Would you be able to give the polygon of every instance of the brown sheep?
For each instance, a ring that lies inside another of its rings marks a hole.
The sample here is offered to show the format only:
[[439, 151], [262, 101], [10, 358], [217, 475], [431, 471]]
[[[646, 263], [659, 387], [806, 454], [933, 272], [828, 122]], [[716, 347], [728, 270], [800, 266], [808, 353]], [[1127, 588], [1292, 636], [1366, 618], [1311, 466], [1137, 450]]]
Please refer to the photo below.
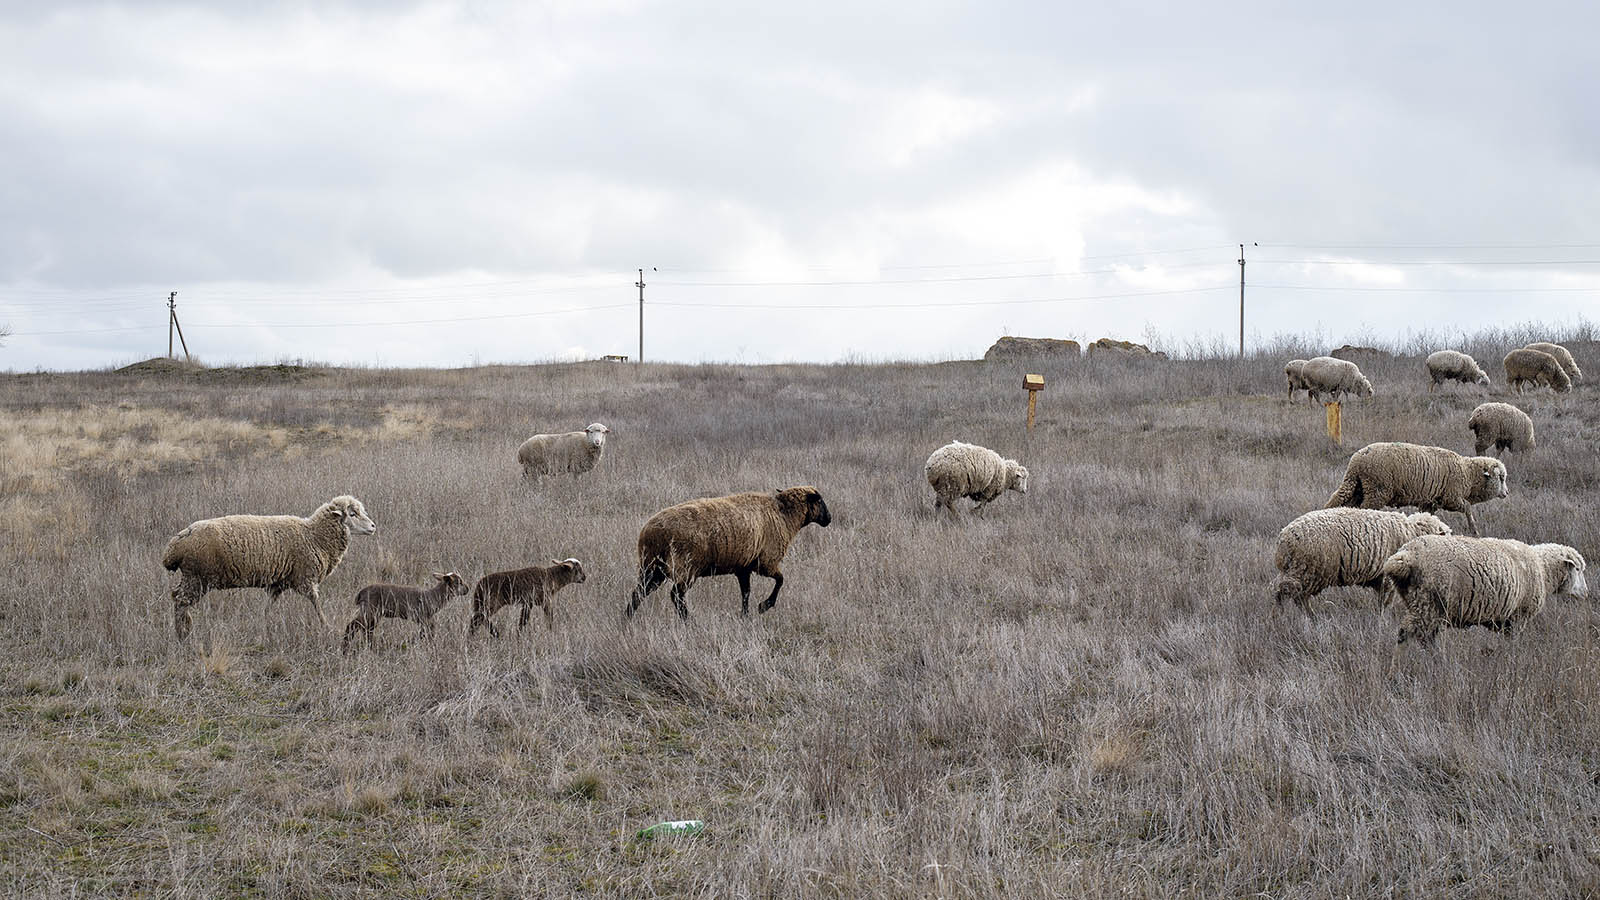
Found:
[[397, 618], [416, 621], [422, 634], [431, 636], [433, 629], [433, 617], [451, 598], [467, 593], [467, 584], [456, 572], [432, 573], [436, 583], [427, 589], [404, 585], [374, 584], [362, 588], [354, 600], [358, 613], [345, 629], [342, 646], [344, 651], [348, 653], [350, 642], [355, 635], [364, 631], [370, 644], [376, 623], [382, 618]]
[[1564, 393], [1571, 390], [1572, 382], [1556, 357], [1542, 351], [1524, 348], [1511, 351], [1504, 357], [1503, 363], [1507, 376], [1507, 385], [1521, 393], [1526, 382], [1536, 387], [1541, 384], [1549, 385], [1556, 393]]
[[547, 628], [553, 630], [553, 600], [556, 593], [568, 584], [585, 582], [586, 572], [582, 563], [576, 557], [560, 561], [552, 560], [548, 566], [536, 566], [484, 575], [472, 589], [473, 614], [469, 627], [469, 637], [480, 625], [486, 625], [491, 636], [498, 637], [500, 633], [492, 621], [492, 616], [503, 607], [515, 603], [521, 603], [521, 612], [518, 624], [519, 631], [527, 627], [533, 606], [540, 606], [544, 611]]
[[742, 614], [748, 617], [751, 573], [756, 573], [775, 581], [771, 593], [757, 608], [762, 613], [772, 609], [785, 579], [779, 567], [795, 535], [809, 523], [827, 527], [832, 517], [820, 493], [812, 486], [799, 486], [765, 493], [751, 492], [689, 501], [658, 512], [645, 523], [638, 538], [639, 580], [625, 613], [631, 617], [646, 596], [670, 577], [673, 583], [671, 597], [681, 619], [689, 618], [684, 594], [697, 578], [733, 574], [739, 582]]

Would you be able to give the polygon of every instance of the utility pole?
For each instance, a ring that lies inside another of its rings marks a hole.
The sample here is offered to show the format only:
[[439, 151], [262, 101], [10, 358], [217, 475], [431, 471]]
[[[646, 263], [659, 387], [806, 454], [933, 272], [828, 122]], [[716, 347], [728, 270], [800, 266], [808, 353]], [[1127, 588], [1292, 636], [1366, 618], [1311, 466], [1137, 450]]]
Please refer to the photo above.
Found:
[[1240, 254], [1238, 261], [1240, 268], [1240, 300], [1239, 323], [1239, 354], [1242, 361], [1245, 354], [1244, 346], [1245, 334], [1245, 268], [1246, 262], [1244, 252], [1244, 244], [1239, 244]]
[[169, 358], [174, 358], [173, 349], [173, 331], [176, 329], [178, 339], [185, 353], [186, 360], [193, 361], [187, 348], [175, 310], [175, 302], [176, 292], [174, 291], [169, 294], [168, 302], [169, 308]]
[[642, 267], [638, 271], [638, 280], [636, 284], [639, 290], [639, 337], [638, 362], [642, 363], [644, 359], [644, 293], [645, 283], [643, 279]]

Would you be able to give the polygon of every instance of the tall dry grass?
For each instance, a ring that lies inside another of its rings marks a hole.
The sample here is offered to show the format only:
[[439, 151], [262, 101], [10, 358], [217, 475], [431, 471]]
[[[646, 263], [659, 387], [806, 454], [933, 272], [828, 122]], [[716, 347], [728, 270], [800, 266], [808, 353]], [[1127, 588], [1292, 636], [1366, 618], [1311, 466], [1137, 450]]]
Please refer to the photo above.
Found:
[[[1020, 366], [975, 364], [735, 367], [562, 365], [441, 371], [321, 370], [282, 381], [183, 373], [31, 375], [0, 380], [5, 578], [0, 578], [0, 873], [13, 894], [641, 896], [1583, 896], [1600, 892], [1600, 669], [1591, 605], [1557, 601], [1509, 648], [1496, 635], [1457, 631], [1385, 676], [1397, 621], [1358, 589], [1331, 591], [1313, 616], [1271, 605], [1271, 542], [1285, 521], [1326, 501], [1350, 451], [1370, 440], [1406, 440], [1471, 450], [1465, 420], [1482, 391], [1454, 386], [1428, 396], [1417, 346], [1408, 357], [1366, 365], [1379, 396], [1344, 408], [1345, 447], [1328, 445], [1319, 409], [1284, 402], [1280, 356], [1047, 366], [1038, 428], [1024, 434]], [[323, 586], [332, 619], [368, 581], [424, 583], [432, 570], [468, 575], [577, 555], [592, 575], [559, 595], [556, 631], [466, 640], [467, 603], [445, 607], [432, 643], [399, 621], [379, 625], [376, 650], [344, 656], [297, 596], [266, 610], [262, 591], [216, 592], [197, 608], [191, 642], [174, 643], [161, 548], [188, 521], [231, 512], [298, 512], [345, 491], [361, 497], [378, 524]], [[796, 539], [777, 609], [742, 621], [732, 578], [697, 583], [682, 625], [660, 591], [625, 625], [637, 527], [658, 508], [692, 497], [802, 483], [819, 486], [835, 518]], [[1486, 534], [1567, 542], [1599, 560], [1600, 394], [1586, 384], [1571, 394], [1520, 397], [1539, 428], [1538, 449], [1510, 459], [1512, 496], [1478, 508]], [[1028, 464], [1032, 487], [952, 526], [935, 513], [920, 467], [930, 450], [953, 438], [987, 444]], [[525, 435], [601, 420], [614, 430], [605, 460], [587, 477], [522, 483], [513, 453]], [[702, 837], [634, 842], [638, 828], [677, 817], [706, 820]], [[1463, 341], [1498, 377], [1508, 332]], [[1595, 344], [1577, 344], [1580, 365], [1600, 374]]]

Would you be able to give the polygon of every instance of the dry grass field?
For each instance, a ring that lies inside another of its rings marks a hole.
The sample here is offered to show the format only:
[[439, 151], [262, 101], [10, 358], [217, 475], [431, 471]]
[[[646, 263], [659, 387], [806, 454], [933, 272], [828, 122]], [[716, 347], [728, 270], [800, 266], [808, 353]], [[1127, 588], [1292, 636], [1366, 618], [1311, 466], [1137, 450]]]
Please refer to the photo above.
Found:
[[[1359, 588], [1327, 591], [1311, 615], [1272, 605], [1272, 544], [1280, 526], [1327, 501], [1351, 451], [1372, 440], [1406, 440], [1472, 451], [1466, 417], [1485, 392], [1457, 384], [1428, 395], [1419, 338], [1396, 359], [1363, 364], [1379, 395], [1344, 405], [1344, 447], [1327, 441], [1320, 408], [1285, 401], [1281, 362], [1317, 351], [1289, 342], [1254, 358], [1048, 365], [1036, 431], [1023, 432], [1022, 365], [969, 363], [751, 367], [585, 364], [412, 371], [278, 367], [0, 376], [0, 878], [11, 896], [294, 897], [396, 896], [1015, 897], [1571, 897], [1600, 895], [1600, 658], [1594, 607], [1558, 599], [1513, 643], [1479, 629], [1452, 632], [1386, 671], [1399, 617]], [[498, 618], [505, 637], [467, 639], [468, 600], [445, 607], [431, 643], [410, 623], [384, 620], [373, 647], [345, 656], [296, 594], [267, 609], [261, 590], [215, 592], [194, 609], [194, 635], [175, 642], [162, 548], [189, 521], [234, 512], [307, 514], [340, 492], [359, 496], [377, 524], [322, 586], [329, 617], [341, 629], [360, 586], [453, 569], [467, 577], [576, 555], [591, 577], [559, 594], [555, 631]], [[680, 623], [663, 589], [625, 624], [638, 528], [655, 510], [695, 496], [816, 484], [834, 517], [796, 538], [777, 609], [741, 620], [732, 577], [699, 582]], [[1539, 446], [1510, 460], [1511, 496], [1477, 508], [1485, 534], [1568, 543], [1600, 562], [1600, 391], [1587, 382], [1568, 395], [1527, 394]], [[932, 449], [955, 438], [989, 445], [1029, 466], [1033, 485], [953, 524], [935, 515], [921, 465]], [[525, 436], [602, 421], [614, 432], [595, 472], [525, 485], [513, 454]], [[1485, 363], [1503, 400], [1501, 354], [1548, 332], [1524, 330], [1453, 341]], [[635, 841], [639, 828], [681, 817], [705, 820], [701, 836]], [[1600, 344], [1571, 343], [1583, 368], [1600, 378]]]

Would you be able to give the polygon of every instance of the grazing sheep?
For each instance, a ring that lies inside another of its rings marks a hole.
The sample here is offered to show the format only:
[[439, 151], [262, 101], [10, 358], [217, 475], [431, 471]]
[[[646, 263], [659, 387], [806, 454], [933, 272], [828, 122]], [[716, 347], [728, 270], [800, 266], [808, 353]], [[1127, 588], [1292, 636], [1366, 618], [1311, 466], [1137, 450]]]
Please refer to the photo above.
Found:
[[1305, 390], [1307, 394], [1308, 405], [1311, 401], [1310, 386], [1304, 379], [1304, 367], [1307, 361], [1303, 359], [1294, 359], [1287, 362], [1284, 367], [1288, 390], [1288, 399], [1292, 401], [1295, 390]]
[[453, 597], [465, 594], [468, 589], [464, 580], [454, 572], [432, 574], [437, 583], [426, 589], [403, 585], [375, 584], [364, 587], [357, 594], [354, 601], [358, 611], [344, 632], [342, 649], [348, 653], [350, 642], [355, 635], [364, 631], [370, 644], [377, 621], [383, 618], [399, 618], [418, 622], [420, 634], [432, 635], [433, 617]]
[[809, 523], [827, 527], [832, 517], [820, 493], [812, 486], [799, 486], [765, 493], [752, 492], [688, 501], [658, 512], [643, 525], [638, 540], [639, 580], [625, 613], [631, 618], [644, 598], [666, 580], [672, 579], [671, 597], [681, 619], [689, 618], [684, 594], [697, 578], [733, 574], [739, 583], [742, 615], [748, 616], [751, 573], [773, 579], [773, 590], [757, 609], [762, 613], [772, 609], [785, 579], [779, 567], [796, 534]]
[[1496, 450], [1522, 452], [1530, 450], [1535, 446], [1533, 423], [1528, 414], [1511, 404], [1496, 402], [1480, 404], [1471, 412], [1467, 425], [1475, 433], [1475, 455], [1484, 456], [1491, 447]]
[[1542, 351], [1523, 348], [1511, 351], [1503, 359], [1508, 385], [1521, 394], [1525, 383], [1549, 385], [1556, 393], [1565, 393], [1571, 389], [1571, 380], [1556, 357]]
[[1310, 397], [1319, 400], [1325, 395], [1337, 402], [1345, 393], [1357, 397], [1369, 397], [1373, 395], [1372, 383], [1361, 373], [1357, 365], [1353, 362], [1332, 357], [1316, 357], [1306, 361], [1302, 369], [1302, 376]]
[[1586, 593], [1585, 560], [1575, 548], [1555, 543], [1528, 545], [1516, 540], [1454, 536], [1422, 536], [1404, 544], [1382, 566], [1385, 587], [1403, 602], [1406, 611], [1398, 633], [1396, 649], [1412, 638], [1425, 648], [1431, 645], [1441, 625], [1459, 628], [1482, 625], [1512, 637], [1517, 627], [1541, 611], [1548, 596], [1558, 593], [1580, 598]]
[[525, 477], [569, 473], [575, 476], [590, 471], [600, 460], [604, 452], [607, 435], [611, 430], [601, 423], [593, 423], [582, 431], [554, 434], [535, 434], [520, 445], [517, 456]]
[[521, 603], [521, 612], [518, 624], [519, 632], [527, 626], [533, 605], [543, 608], [548, 630], [553, 630], [554, 597], [565, 585], [586, 582], [586, 572], [581, 561], [575, 558], [551, 560], [550, 564], [488, 574], [482, 577], [472, 589], [473, 613], [468, 632], [469, 636], [481, 625], [486, 625], [491, 636], [498, 637], [499, 633], [491, 618], [500, 609], [513, 603]]
[[1422, 512], [1409, 514], [1379, 510], [1340, 508], [1311, 511], [1293, 520], [1279, 532], [1274, 561], [1283, 574], [1274, 591], [1278, 605], [1291, 598], [1304, 609], [1315, 594], [1332, 586], [1359, 585], [1376, 590], [1381, 589], [1383, 562], [1404, 543], [1423, 534], [1450, 535], [1451, 529], [1434, 515]]
[[1568, 376], [1572, 384], [1576, 385], [1583, 380], [1582, 372], [1572, 355], [1565, 347], [1559, 344], [1548, 342], [1535, 342], [1526, 345], [1525, 349], [1529, 349], [1544, 352], [1555, 358], [1563, 370]]
[[1507, 493], [1505, 464], [1490, 457], [1463, 457], [1448, 449], [1396, 442], [1369, 444], [1351, 455], [1342, 484], [1330, 498], [1325, 508], [1358, 507], [1368, 509], [1413, 506], [1429, 514], [1441, 508], [1464, 514], [1471, 534], [1476, 536], [1478, 531], [1472, 512], [1472, 504], [1505, 497]]
[[1431, 379], [1429, 391], [1433, 392], [1443, 381], [1450, 380], [1487, 386], [1491, 384], [1491, 380], [1470, 355], [1455, 350], [1441, 350], [1431, 353], [1426, 360], [1426, 366]]
[[985, 447], [954, 441], [935, 450], [925, 462], [925, 477], [936, 493], [935, 509], [943, 506], [953, 518], [956, 514], [955, 502], [963, 496], [977, 501], [971, 511], [975, 513], [1009, 489], [1026, 495], [1029, 471], [1015, 460], [1002, 458], [999, 454]]
[[359, 500], [344, 494], [325, 503], [308, 518], [293, 516], [232, 515], [193, 522], [169, 541], [161, 563], [167, 571], [182, 571], [180, 583], [170, 592], [174, 603], [174, 626], [178, 639], [187, 637], [192, 623], [187, 608], [199, 601], [208, 590], [260, 587], [269, 591], [269, 604], [290, 588], [308, 598], [325, 628], [330, 628], [320, 604], [317, 584], [331, 573], [343, 557], [351, 534], [370, 535], [377, 529]]

